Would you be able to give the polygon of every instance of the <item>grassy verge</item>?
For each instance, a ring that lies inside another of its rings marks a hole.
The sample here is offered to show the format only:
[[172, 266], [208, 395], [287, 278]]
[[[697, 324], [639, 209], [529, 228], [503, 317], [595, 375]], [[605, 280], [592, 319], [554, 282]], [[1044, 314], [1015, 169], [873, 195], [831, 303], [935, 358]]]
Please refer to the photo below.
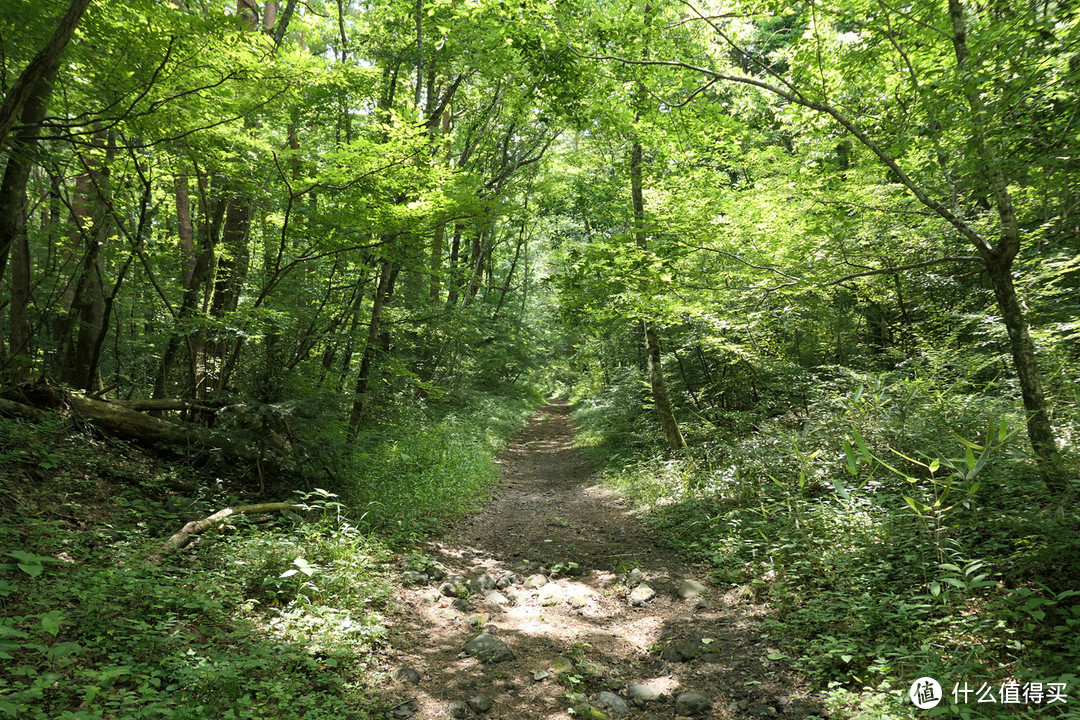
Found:
[[[239, 516], [189, 549], [168, 555], [159, 565], [147, 561], [182, 524], [241, 501], [206, 468], [179, 465], [119, 443], [74, 432], [66, 422], [34, 426], [0, 418], [0, 717], [22, 720], [249, 719], [357, 720], [384, 716], [386, 700], [373, 689], [380, 672], [379, 651], [390, 639], [384, 620], [395, 557], [435, 524], [476, 504], [495, 478], [491, 457], [535, 408], [535, 398], [524, 395], [506, 403], [487, 396], [413, 417], [400, 416], [371, 429], [334, 468], [339, 487], [298, 493], [279, 487], [277, 499], [307, 503], [317, 519]], [[178, 493], [176, 486], [199, 488]]]
[[[1012, 430], [1021, 422], [1006, 405], [972, 397], [922, 403], [911, 389], [865, 379], [846, 394], [822, 392], [804, 415], [761, 419], [754, 433], [726, 437], [698, 428], [688, 453], [663, 453], [650, 440], [654, 427], [631, 420], [617, 391], [578, 404], [581, 439], [611, 482], [636, 502], [653, 527], [675, 548], [713, 565], [715, 579], [768, 603], [773, 608], [767, 629], [799, 657], [798, 668], [828, 696], [838, 718], [908, 718], [916, 711], [906, 694], [913, 681], [925, 675], [939, 680], [946, 700], [920, 717], [1063, 717], [1080, 701], [1080, 515], [1074, 506], [1046, 492]], [[1002, 683], [1027, 687], [1028, 701], [1002, 703]], [[1049, 689], [1066, 695], [1069, 703], [1049, 702]], [[976, 702], [984, 685], [998, 702]], [[972, 694], [963, 702], [965, 684]]]

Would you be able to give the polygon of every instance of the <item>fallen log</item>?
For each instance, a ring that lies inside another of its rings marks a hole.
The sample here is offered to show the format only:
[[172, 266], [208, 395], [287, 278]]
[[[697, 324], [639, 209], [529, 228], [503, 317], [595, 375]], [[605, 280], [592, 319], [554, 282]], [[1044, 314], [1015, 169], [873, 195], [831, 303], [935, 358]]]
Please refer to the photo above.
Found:
[[244, 515], [263, 514], [287, 511], [304, 512], [308, 509], [306, 506], [289, 503], [277, 502], [225, 508], [201, 520], [188, 522], [176, 533], [167, 540], [157, 554], [149, 558], [154, 563], [160, 562], [164, 555], [169, 552], [187, 547], [197, 536], [209, 530], [219, 527], [230, 517], [234, 515]]
[[[124, 403], [95, 399], [65, 390], [47, 383], [34, 383], [4, 390], [0, 411], [16, 412], [32, 417], [31, 411], [42, 408], [55, 408], [68, 411], [75, 419], [87, 422], [110, 434], [145, 443], [162, 443], [187, 447], [199, 447], [221, 453], [225, 458], [250, 463], [262, 472], [263, 466], [281, 470], [286, 464], [283, 456], [288, 455], [288, 443], [271, 432], [264, 432], [261, 436], [248, 438], [247, 442], [235, 432], [229, 433], [154, 417], [126, 407]], [[159, 404], [155, 401], [135, 401], [131, 403], [149, 409], [177, 409], [188, 401], [171, 400]], [[198, 403], [193, 403], [183, 409], [197, 409]], [[209, 403], [205, 409], [217, 412]], [[171, 402], [176, 407], [166, 408]]]
[[0, 412], [7, 414], [18, 415], [35, 420], [41, 420], [47, 416], [42, 410], [26, 404], [6, 399], [0, 397]]

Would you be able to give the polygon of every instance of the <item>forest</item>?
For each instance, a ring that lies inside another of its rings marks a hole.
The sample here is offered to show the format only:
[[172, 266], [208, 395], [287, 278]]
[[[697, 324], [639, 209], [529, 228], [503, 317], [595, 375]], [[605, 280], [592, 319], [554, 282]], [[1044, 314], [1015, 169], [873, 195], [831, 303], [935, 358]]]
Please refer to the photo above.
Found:
[[[988, 686], [1056, 687], [1069, 701], [946, 702], [920, 717], [1069, 717], [1080, 695], [1080, 3], [1063, 0], [0, 0], [0, 718], [398, 718], [372, 678], [393, 635], [389, 620], [396, 572], [430, 566], [423, 544], [480, 507], [499, 482], [499, 455], [547, 397], [569, 402], [588, 464], [664, 545], [769, 610], [764, 623], [825, 718], [913, 718], [908, 688], [917, 677]], [[578, 704], [570, 716], [608, 717]]]

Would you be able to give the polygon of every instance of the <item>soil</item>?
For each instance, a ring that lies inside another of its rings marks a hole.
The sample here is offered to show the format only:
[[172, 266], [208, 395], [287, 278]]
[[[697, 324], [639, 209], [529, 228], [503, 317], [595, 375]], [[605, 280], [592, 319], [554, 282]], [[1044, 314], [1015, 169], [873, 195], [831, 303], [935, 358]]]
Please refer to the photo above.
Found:
[[[517, 580], [502, 592], [516, 595], [516, 604], [493, 606], [477, 591], [467, 598], [476, 609], [454, 607], [455, 598], [438, 592], [442, 581], [432, 579], [400, 588], [390, 670], [410, 668], [420, 673], [419, 683], [387, 674], [387, 690], [393, 699], [390, 717], [441, 718], [481, 716], [499, 720], [568, 720], [572, 717], [674, 718], [677, 697], [686, 692], [701, 693], [712, 705], [696, 717], [739, 718], [760, 716], [809, 717], [821, 712], [782, 658], [783, 649], [762, 636], [761, 621], [767, 610], [750, 595], [711, 586], [707, 569], [690, 563], [659, 543], [619, 496], [600, 485], [583, 454], [572, 446], [575, 432], [567, 405], [554, 401], [544, 407], [501, 455], [502, 480], [483, 509], [459, 523], [426, 549], [430, 558], [444, 565], [448, 574], [475, 581], [485, 574], [496, 580], [514, 572]], [[463, 647], [482, 629], [507, 643], [514, 657], [498, 664], [462, 655]], [[637, 568], [656, 596], [636, 606], [631, 602]], [[604, 706], [602, 691], [613, 692], [631, 704], [629, 714]], [[630, 683], [644, 684], [659, 694], [656, 699], [631, 701]], [[685, 599], [678, 593], [688, 579], [704, 584], [704, 593]], [[535, 590], [526, 586], [525, 579], [543, 573], [551, 582]]]

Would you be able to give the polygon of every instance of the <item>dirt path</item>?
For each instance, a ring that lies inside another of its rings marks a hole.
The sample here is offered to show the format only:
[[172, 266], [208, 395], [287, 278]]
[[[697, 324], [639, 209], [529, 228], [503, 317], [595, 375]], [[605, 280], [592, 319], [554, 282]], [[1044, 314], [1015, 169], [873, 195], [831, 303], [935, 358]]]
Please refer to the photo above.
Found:
[[[572, 447], [574, 431], [566, 405], [554, 403], [544, 407], [500, 458], [504, 479], [482, 511], [459, 524], [427, 550], [436, 563], [407, 578], [399, 600], [402, 616], [396, 619], [394, 667], [399, 670], [389, 689], [399, 701], [390, 717], [431, 719], [480, 716], [501, 720], [567, 720], [571, 717], [624, 717], [633, 720], [680, 717], [733, 718], [762, 716], [807, 717], [813, 706], [801, 694], [783, 660], [772, 660], [782, 653], [761, 636], [759, 625], [764, 608], [734, 593], [724, 595], [709, 585], [706, 569], [693, 566], [654, 542], [643, 523], [630, 513], [619, 497], [596, 485], [585, 457]], [[482, 630], [505, 643], [513, 658], [489, 663], [498, 643], [471, 657], [462, 651]], [[709, 705], [697, 708], [688, 693]]]

